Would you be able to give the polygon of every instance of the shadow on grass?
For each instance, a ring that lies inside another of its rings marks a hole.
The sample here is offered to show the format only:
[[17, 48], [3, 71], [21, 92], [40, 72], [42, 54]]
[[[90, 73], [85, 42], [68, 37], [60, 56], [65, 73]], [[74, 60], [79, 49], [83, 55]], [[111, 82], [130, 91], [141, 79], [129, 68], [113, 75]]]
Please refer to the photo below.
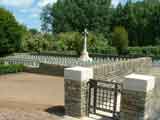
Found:
[[48, 112], [50, 114], [54, 114], [58, 116], [64, 116], [65, 114], [65, 110], [64, 106], [55, 106], [51, 107], [45, 110], [45, 112]]

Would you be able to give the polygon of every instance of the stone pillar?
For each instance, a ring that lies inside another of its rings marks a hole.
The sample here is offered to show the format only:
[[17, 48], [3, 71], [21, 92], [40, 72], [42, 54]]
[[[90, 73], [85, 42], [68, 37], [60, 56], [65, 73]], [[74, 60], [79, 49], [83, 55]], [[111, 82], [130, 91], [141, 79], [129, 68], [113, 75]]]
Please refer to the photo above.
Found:
[[67, 116], [79, 118], [84, 117], [87, 115], [87, 83], [89, 80], [89, 79], [93, 78], [93, 72], [92, 68], [76, 67], [72, 67], [74, 68], [67, 68], [64, 70], [64, 74], [65, 90], [65, 108], [66, 114]]
[[155, 85], [155, 77], [151, 76], [141, 75], [136, 74], [132, 74], [127, 76], [126, 76], [123, 84], [123, 88], [124, 88], [122, 92], [121, 109], [121, 120], [149, 120], [149, 113], [151, 109], [153, 109], [151, 105], [152, 105], [152, 93], [154, 89]]

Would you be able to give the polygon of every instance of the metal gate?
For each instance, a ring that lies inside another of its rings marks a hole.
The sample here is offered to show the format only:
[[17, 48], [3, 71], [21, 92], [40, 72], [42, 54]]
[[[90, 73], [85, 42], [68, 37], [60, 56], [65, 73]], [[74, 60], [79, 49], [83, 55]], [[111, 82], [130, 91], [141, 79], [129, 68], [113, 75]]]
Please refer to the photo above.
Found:
[[118, 106], [120, 109], [120, 102], [118, 105], [118, 100], [120, 100], [121, 94], [121, 84], [119, 83], [105, 81], [97, 80], [90, 80], [89, 83], [89, 92], [88, 109], [88, 113], [90, 114], [94, 114], [103, 116], [118, 120], [119, 119], [119, 115]]

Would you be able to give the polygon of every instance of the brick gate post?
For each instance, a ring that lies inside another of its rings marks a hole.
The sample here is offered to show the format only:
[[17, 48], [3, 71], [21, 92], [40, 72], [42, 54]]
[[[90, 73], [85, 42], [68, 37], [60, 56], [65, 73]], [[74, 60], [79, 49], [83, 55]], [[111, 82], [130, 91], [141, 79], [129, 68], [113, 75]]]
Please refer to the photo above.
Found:
[[67, 68], [64, 70], [64, 74], [65, 90], [65, 111], [67, 116], [69, 116], [78, 118], [85, 117], [87, 114], [87, 82], [91, 79], [93, 78], [93, 72], [92, 68], [78, 67], [74, 67], [72, 68]]
[[133, 74], [126, 76], [123, 84], [122, 98], [121, 103], [121, 115], [120, 113], [121, 120], [149, 120], [149, 112], [153, 109], [152, 106], [152, 94], [155, 87], [155, 77], [151, 76], [141, 75], [136, 74]]

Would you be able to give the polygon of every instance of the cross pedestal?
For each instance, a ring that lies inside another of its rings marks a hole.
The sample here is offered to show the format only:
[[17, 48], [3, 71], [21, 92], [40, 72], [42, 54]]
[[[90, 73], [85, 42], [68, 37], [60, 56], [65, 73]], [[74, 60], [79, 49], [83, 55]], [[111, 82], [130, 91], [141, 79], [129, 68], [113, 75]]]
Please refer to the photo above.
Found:
[[88, 61], [92, 61], [92, 58], [90, 58], [88, 53], [87, 50], [87, 36], [88, 34], [87, 29], [85, 29], [84, 34], [84, 40], [83, 51], [80, 57], [80, 60], [85, 62]]
[[87, 51], [83, 51], [80, 57], [80, 60], [83, 61], [92, 61], [92, 58], [90, 58], [88, 52]]

